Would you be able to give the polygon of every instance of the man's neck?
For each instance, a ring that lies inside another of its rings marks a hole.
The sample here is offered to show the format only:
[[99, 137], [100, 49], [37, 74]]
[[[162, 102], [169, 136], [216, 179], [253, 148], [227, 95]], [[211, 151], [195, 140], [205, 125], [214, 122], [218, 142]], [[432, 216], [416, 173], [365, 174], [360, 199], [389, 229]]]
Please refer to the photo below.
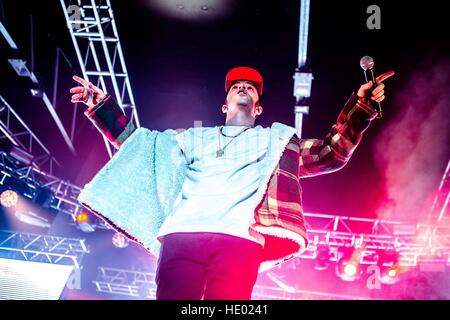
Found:
[[227, 118], [225, 124], [227, 126], [239, 126], [254, 127], [255, 121], [255, 120], [247, 115], [243, 115], [242, 113], [238, 113], [232, 118]]

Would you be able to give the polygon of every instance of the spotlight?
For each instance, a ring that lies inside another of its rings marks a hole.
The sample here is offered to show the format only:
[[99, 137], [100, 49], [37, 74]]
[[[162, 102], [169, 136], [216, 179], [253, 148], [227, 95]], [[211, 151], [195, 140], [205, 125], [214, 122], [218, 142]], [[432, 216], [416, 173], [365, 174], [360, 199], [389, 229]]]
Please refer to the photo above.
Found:
[[320, 271], [327, 270], [330, 265], [330, 251], [328, 246], [319, 246], [317, 249], [317, 254], [314, 269]]
[[358, 266], [355, 264], [351, 262], [347, 262], [349, 263], [344, 264], [344, 272], [347, 277], [353, 277], [357, 274], [358, 270]]
[[18, 196], [16, 192], [12, 190], [6, 190], [2, 192], [0, 196], [0, 203], [5, 207], [9, 208], [14, 207], [17, 205], [18, 201]]
[[387, 274], [388, 274], [389, 277], [395, 277], [397, 274], [398, 273], [396, 269], [394, 268], [390, 268], [392, 269], [389, 269]]
[[387, 252], [380, 252], [379, 257], [378, 265], [380, 268], [380, 279], [381, 283], [386, 284], [393, 284], [399, 281], [400, 267], [398, 262], [399, 258], [399, 254], [394, 251], [389, 251]]
[[336, 274], [344, 281], [354, 281], [360, 277], [361, 275], [360, 259], [361, 259], [362, 248], [349, 248], [340, 248], [338, 252], [338, 260], [336, 266]]
[[77, 213], [76, 220], [78, 224], [86, 223], [89, 219], [89, 218], [88, 214], [84, 212], [80, 212], [78, 215]]
[[398, 265], [393, 265], [395, 266], [388, 267], [388, 268], [381, 271], [380, 279], [381, 283], [386, 284], [394, 284], [398, 282], [399, 280], [399, 278], [400, 270]]
[[120, 248], [124, 248], [128, 246], [129, 242], [129, 240], [121, 233], [117, 232], [113, 235], [112, 239], [112, 243], [113, 243], [115, 247]]
[[78, 226], [82, 231], [87, 233], [94, 232], [95, 230], [95, 225], [91, 224], [90, 221], [91, 220], [89, 215], [85, 212], [79, 212], [76, 216], [76, 222]]

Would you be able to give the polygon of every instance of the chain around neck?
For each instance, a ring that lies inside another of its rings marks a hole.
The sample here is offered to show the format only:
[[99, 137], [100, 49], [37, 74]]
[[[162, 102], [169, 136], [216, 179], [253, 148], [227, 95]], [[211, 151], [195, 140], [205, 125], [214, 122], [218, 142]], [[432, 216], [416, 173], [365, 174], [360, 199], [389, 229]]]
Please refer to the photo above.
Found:
[[240, 132], [233, 136], [234, 135], [228, 135], [224, 133], [223, 133], [222, 129], [223, 131], [224, 126], [220, 126], [220, 129], [219, 129], [222, 136], [232, 138], [234, 138], [238, 136], [247, 130], [251, 128], [254, 128], [252, 127], [246, 127], [240, 131]]

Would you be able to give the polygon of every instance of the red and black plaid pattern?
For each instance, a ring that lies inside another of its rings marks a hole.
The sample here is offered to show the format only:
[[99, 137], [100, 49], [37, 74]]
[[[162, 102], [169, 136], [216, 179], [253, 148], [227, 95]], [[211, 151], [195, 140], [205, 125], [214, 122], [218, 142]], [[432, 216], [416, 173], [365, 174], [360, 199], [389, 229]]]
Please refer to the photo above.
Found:
[[377, 112], [366, 102], [360, 99], [354, 93], [347, 102], [338, 117], [336, 124], [333, 125], [330, 131], [323, 140], [317, 139], [301, 139], [299, 147], [299, 173], [300, 177], [305, 177], [328, 173], [338, 170], [347, 163], [356, 147], [362, 138], [362, 134], [367, 128], [372, 120], [377, 116]]
[[134, 124], [127, 118], [122, 110], [108, 94], [105, 99], [92, 109], [87, 109], [84, 114], [90, 119], [100, 132], [112, 143], [115, 148], [119, 149], [122, 143], [134, 132], [135, 128]]
[[[261, 202], [255, 210], [255, 224], [251, 227], [265, 236], [264, 256], [263, 260], [276, 264], [293, 257], [306, 247], [308, 242], [303, 212], [302, 199], [302, 191], [299, 178], [317, 175], [335, 171], [341, 168], [347, 163], [356, 147], [361, 139], [363, 133], [377, 114], [370, 105], [353, 94], [347, 102], [338, 117], [336, 124], [332, 126], [330, 133], [323, 140], [315, 139], [301, 139], [295, 134], [286, 146], [280, 161], [273, 174], [268, 184], [267, 190]], [[304, 241], [298, 241], [300, 236]], [[270, 230], [266, 234], [265, 229]]]

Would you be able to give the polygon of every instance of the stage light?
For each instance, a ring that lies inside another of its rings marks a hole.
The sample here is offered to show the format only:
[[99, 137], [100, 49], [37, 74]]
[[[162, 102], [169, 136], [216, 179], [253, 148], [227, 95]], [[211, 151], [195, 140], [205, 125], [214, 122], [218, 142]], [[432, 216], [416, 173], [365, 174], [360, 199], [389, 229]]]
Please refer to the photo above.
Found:
[[12, 190], [6, 190], [2, 192], [0, 196], [0, 201], [3, 206], [9, 208], [14, 207], [17, 205], [18, 201], [18, 196], [16, 192]]
[[76, 216], [76, 220], [78, 224], [84, 223], [88, 221], [89, 219], [89, 218], [88, 214], [84, 212], [81, 212]]
[[351, 263], [346, 263], [348, 264], [344, 265], [344, 272], [348, 277], [352, 277], [355, 276], [358, 271], [358, 267], [355, 264]]
[[394, 268], [392, 268], [388, 270], [388, 276], [391, 277], [395, 277], [397, 274], [397, 270]]
[[319, 246], [317, 249], [317, 255], [316, 257], [314, 269], [320, 271], [327, 270], [330, 265], [330, 251], [328, 246]]
[[94, 232], [95, 230], [95, 225], [93, 225], [90, 221], [91, 219], [89, 215], [85, 212], [79, 212], [76, 216], [76, 222], [78, 226], [82, 231], [87, 233]]
[[128, 246], [129, 242], [129, 240], [121, 233], [117, 232], [113, 235], [112, 239], [112, 243], [113, 243], [115, 247], [120, 248], [124, 248]]
[[340, 248], [338, 251], [338, 256], [339, 258], [336, 264], [336, 274], [344, 281], [354, 281], [360, 277], [361, 275], [360, 259], [361, 257], [362, 248], [349, 248]]
[[379, 259], [377, 264], [380, 269], [380, 279], [381, 283], [386, 284], [393, 284], [399, 281], [400, 270], [401, 272], [400, 266], [398, 262], [399, 258], [399, 254], [394, 251], [389, 251], [385, 252], [379, 252]]
[[400, 279], [399, 276], [400, 270], [398, 265], [394, 265], [394, 266], [389, 267], [386, 269], [382, 269], [380, 276], [381, 277], [380, 281], [384, 284], [393, 284], [397, 283]]
[[161, 15], [173, 18], [191, 21], [211, 21], [225, 17], [234, 10], [237, 3], [237, 0], [185, 0], [181, 1], [177, 0], [145, 0], [145, 1], [151, 9], [156, 11]]

